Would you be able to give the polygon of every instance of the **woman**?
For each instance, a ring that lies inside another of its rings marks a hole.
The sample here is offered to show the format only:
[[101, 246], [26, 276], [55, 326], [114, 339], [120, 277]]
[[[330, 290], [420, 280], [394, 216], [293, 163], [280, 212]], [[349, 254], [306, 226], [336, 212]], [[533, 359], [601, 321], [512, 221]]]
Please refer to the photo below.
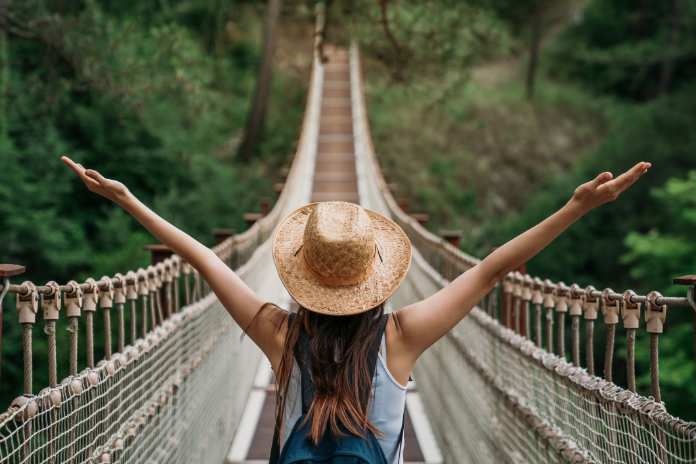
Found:
[[[268, 357], [277, 381], [277, 427], [280, 431], [281, 462], [302, 462], [288, 457], [288, 448], [311, 445], [318, 449], [330, 441], [333, 447], [344, 437], [360, 437], [379, 445], [378, 461], [367, 458], [359, 462], [402, 463], [403, 416], [407, 381], [419, 356], [467, 315], [471, 308], [487, 294], [504, 275], [532, 258], [568, 227], [592, 209], [617, 198], [649, 169], [650, 163], [640, 162], [615, 179], [608, 171], [579, 186], [565, 205], [540, 223], [499, 247], [479, 263], [430, 296], [382, 317], [385, 302], [397, 289], [407, 273], [411, 256], [410, 242], [399, 226], [379, 214], [349, 203], [339, 202], [312, 203], [294, 211], [277, 226], [273, 240], [273, 258], [281, 280], [300, 308], [296, 315], [289, 316], [287, 312], [261, 299], [208, 248], [157, 215], [135, 197], [124, 185], [62, 157], [63, 161], [78, 175], [89, 189], [121, 206], [163, 243], [167, 245], [200, 272], [229, 313]], [[296, 440], [296, 429], [309, 438], [304, 442]]]

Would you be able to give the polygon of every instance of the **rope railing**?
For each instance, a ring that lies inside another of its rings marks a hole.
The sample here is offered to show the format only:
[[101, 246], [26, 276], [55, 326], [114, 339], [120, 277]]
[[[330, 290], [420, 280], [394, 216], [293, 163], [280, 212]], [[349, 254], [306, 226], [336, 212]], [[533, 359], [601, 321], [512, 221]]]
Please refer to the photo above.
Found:
[[[159, 262], [129, 272], [61, 284], [51, 281], [41, 286], [31, 281], [14, 282], [25, 271], [22, 266], [0, 264], [0, 321], [5, 296], [14, 296], [17, 321], [22, 327], [24, 370], [22, 392], [0, 416], [0, 463], [126, 462], [222, 462], [238, 422], [253, 376], [259, 349], [249, 343], [240, 343], [241, 330], [231, 319], [196, 269], [172, 252]], [[270, 257], [266, 241], [280, 219], [309, 199], [316, 151], [323, 71], [321, 61], [314, 59], [302, 128], [297, 150], [281, 192], [271, 211], [242, 233], [229, 236], [213, 247], [214, 252], [262, 295]], [[37, 336], [47, 338], [49, 385], [37, 392], [34, 385], [33, 342]], [[102, 318], [104, 358], [97, 362], [95, 355], [95, 318]], [[57, 345], [56, 322], [66, 317], [70, 341], [67, 347]], [[67, 349], [69, 361], [68, 376], [59, 382], [57, 351]], [[2, 326], [0, 322], [0, 355], [2, 350]], [[38, 324], [43, 330], [38, 334], [33, 333]], [[82, 356], [87, 366], [78, 364]]]
[[[448, 462], [548, 462], [696, 462], [696, 424], [670, 415], [661, 401], [659, 381], [659, 338], [664, 329], [668, 309], [696, 310], [694, 299], [696, 276], [679, 277], [673, 282], [689, 286], [686, 297], [667, 297], [654, 290], [642, 295], [630, 289], [622, 292], [542, 279], [516, 271], [508, 273], [462, 323], [424, 355], [416, 369], [416, 379]], [[361, 203], [390, 216], [406, 231], [414, 246], [414, 264], [405, 283], [393, 299], [401, 306], [430, 295], [480, 261], [424, 227], [398, 204], [381, 172], [370, 134], [358, 50], [355, 43], [351, 50], [351, 63], [355, 144], [360, 182]], [[636, 333], [641, 327], [641, 316], [650, 335], [651, 397], [640, 396], [636, 391], [635, 347]], [[612, 383], [616, 330], [620, 321], [626, 332], [628, 390]], [[594, 362], [594, 323], [601, 313], [606, 332], [603, 378], [598, 377]], [[570, 317], [570, 352], [566, 351], [565, 324]], [[581, 357], [581, 344], [585, 351], [584, 366]], [[585, 325], [584, 344], [580, 328]]]

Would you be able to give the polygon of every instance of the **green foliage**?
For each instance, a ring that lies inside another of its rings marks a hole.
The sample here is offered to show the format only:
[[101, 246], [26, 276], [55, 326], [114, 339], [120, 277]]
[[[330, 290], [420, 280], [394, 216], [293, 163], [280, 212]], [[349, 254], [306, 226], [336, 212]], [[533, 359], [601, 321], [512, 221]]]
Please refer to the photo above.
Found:
[[696, 77], [696, 70], [693, 65], [696, 54], [696, 40], [691, 32], [696, 26], [696, 1], [667, 2], [658, 0], [645, 0], [638, 5], [628, 0], [602, 0], [589, 2], [582, 15], [582, 20], [566, 31], [561, 39], [555, 44], [553, 54], [558, 75], [575, 79], [597, 92], [607, 93], [635, 100], [646, 100], [688, 84]]

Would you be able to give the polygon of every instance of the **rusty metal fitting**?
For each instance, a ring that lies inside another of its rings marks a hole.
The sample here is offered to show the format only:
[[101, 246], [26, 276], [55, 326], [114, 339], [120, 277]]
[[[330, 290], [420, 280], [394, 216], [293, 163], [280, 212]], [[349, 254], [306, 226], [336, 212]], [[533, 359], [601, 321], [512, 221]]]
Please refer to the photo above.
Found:
[[534, 281], [532, 277], [528, 273], [523, 276], [522, 299], [527, 302], [532, 300], [532, 289]]
[[108, 376], [112, 376], [116, 370], [114, 363], [110, 360], [105, 360], [105, 359], [98, 362], [96, 367], [100, 369], [102, 369], [106, 372]]
[[40, 398], [41, 406], [40, 404], [42, 410], [50, 410], [60, 406], [62, 402], [62, 394], [59, 388], [53, 387], [47, 387], [42, 389], [37, 396], [37, 398]]
[[514, 284], [513, 280], [512, 273], [509, 273], [504, 276], [503, 281], [503, 292], [506, 293], [512, 293], [514, 290]]
[[185, 275], [191, 274], [192, 270], [192, 266], [187, 262], [182, 260], [181, 265], [181, 272]]
[[99, 288], [99, 307], [102, 309], [111, 309], [113, 306], [114, 293], [114, 289], [113, 284], [111, 278], [107, 276], [103, 276], [100, 280], [98, 284]]
[[522, 294], [522, 281], [523, 283], [522, 275], [520, 272], [516, 271], [513, 274], [512, 278], [513, 284], [513, 295], [517, 298], [521, 298]]
[[557, 297], [555, 307], [555, 311], [563, 313], [568, 312], [568, 298], [570, 294], [570, 288], [561, 280], [556, 286], [555, 293]]
[[592, 285], [588, 285], [584, 290], [583, 310], [584, 320], [595, 320], [597, 319], [599, 304], [599, 299], [593, 293], [597, 291]]
[[22, 324], [34, 324], [36, 321], [36, 314], [38, 311], [38, 304], [39, 298], [37, 289], [34, 283], [30, 281], [26, 281], [21, 284], [22, 288], [26, 288], [26, 293], [17, 292], [16, 297], [16, 306], [19, 316], [19, 322]]
[[88, 384], [90, 388], [97, 385], [99, 383], [100, 379], [100, 378], [98, 374], [95, 370], [91, 369], [90, 369], [86, 376], [87, 384]]
[[602, 290], [601, 302], [602, 304], [602, 311], [604, 323], [609, 325], [614, 324], [618, 324], [619, 315], [621, 303], [621, 299], [615, 299], [611, 296], [615, 293], [611, 288], [606, 288]]
[[84, 289], [83, 294], [83, 310], [92, 312], [96, 311], [97, 306], [97, 302], [99, 295], [98, 285], [94, 279], [90, 277], [91, 278], [86, 279], [87, 288]]
[[43, 315], [43, 319], [47, 321], [54, 321], [59, 319], [59, 312], [61, 308], [61, 292], [60, 285], [54, 281], [50, 281], [44, 285], [48, 288], [48, 291], [43, 294], [43, 298], [41, 300], [41, 304]]
[[36, 400], [36, 397], [32, 395], [23, 395], [14, 399], [11, 404], [10, 409], [15, 410], [20, 410], [15, 417], [20, 423], [31, 419], [37, 415], [39, 411], [39, 407]]
[[534, 277], [532, 287], [532, 303], [539, 304], [543, 303], [543, 295], [542, 291], [543, 285], [543, 281], [538, 277]]
[[147, 296], [149, 293], [149, 285], [147, 271], [142, 268], [137, 269], [138, 294], [141, 296]]
[[160, 285], [160, 280], [158, 276], [158, 270], [156, 266], [149, 265], [146, 269], [148, 280], [148, 284], [150, 292], [153, 292], [159, 289]]
[[69, 385], [69, 389], [70, 393], [74, 396], [78, 396], [81, 395], [84, 389], [82, 380], [78, 378], [74, 378], [70, 381]]
[[138, 296], [138, 277], [136, 273], [132, 271], [128, 271], [125, 278], [126, 280], [126, 300], [137, 300]]
[[181, 262], [179, 258], [175, 256], [171, 258], [171, 262], [172, 274], [174, 278], [178, 278], [180, 276], [181, 272]]
[[117, 273], [114, 277], [113, 288], [113, 302], [116, 304], [125, 304], [126, 300], [126, 279], [121, 273]]
[[635, 329], [639, 328], [640, 318], [640, 312], [641, 306], [640, 302], [632, 302], [633, 296], [637, 296], [635, 292], [629, 289], [623, 293], [621, 303], [621, 313], [623, 320], [623, 326], [627, 329]]
[[163, 272], [162, 278], [165, 283], [171, 283], [173, 280], [173, 272], [172, 268], [171, 263], [169, 260], [165, 260], [162, 264]]
[[646, 296], [646, 308], [645, 312], [646, 328], [647, 332], [653, 334], [659, 334], [663, 333], [664, 324], [666, 320], [667, 305], [658, 305], [657, 301], [663, 297], [659, 291], [651, 291]]
[[83, 297], [83, 291], [79, 284], [76, 281], [72, 280], [65, 285], [69, 288], [63, 292], [63, 300], [65, 307], [67, 317], [80, 317]]
[[555, 300], [553, 294], [556, 286], [553, 282], [546, 278], [543, 282], [543, 307], [547, 309], [552, 309], [555, 305]]
[[570, 286], [569, 293], [569, 312], [570, 316], [581, 316], [583, 313], [583, 300], [585, 295], [581, 287], [578, 284], [574, 283]]

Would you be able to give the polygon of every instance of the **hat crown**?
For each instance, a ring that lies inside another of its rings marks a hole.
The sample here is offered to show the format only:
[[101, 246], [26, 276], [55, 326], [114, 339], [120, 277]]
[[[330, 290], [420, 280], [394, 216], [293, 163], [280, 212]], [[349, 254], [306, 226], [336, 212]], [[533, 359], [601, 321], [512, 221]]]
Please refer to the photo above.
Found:
[[305, 260], [312, 271], [328, 285], [349, 285], [358, 282], [371, 272], [374, 261], [376, 249], [375, 237], [371, 219], [365, 210], [357, 204], [339, 202], [319, 203], [311, 213], [305, 226], [302, 252]]

